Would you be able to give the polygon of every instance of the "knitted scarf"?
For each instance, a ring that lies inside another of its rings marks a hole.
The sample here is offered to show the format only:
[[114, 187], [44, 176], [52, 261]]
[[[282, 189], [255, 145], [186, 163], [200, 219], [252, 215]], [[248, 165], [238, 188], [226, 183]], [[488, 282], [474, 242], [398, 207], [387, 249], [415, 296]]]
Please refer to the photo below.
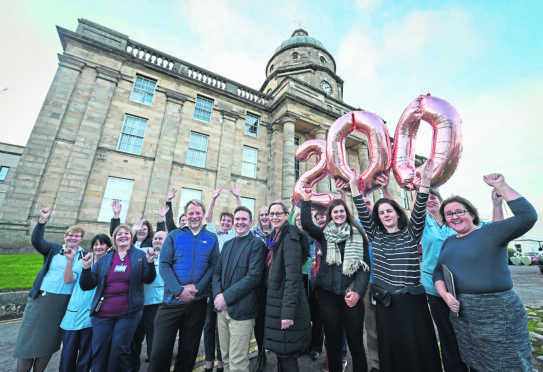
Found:
[[[344, 223], [338, 228], [334, 222], [330, 222], [323, 231], [327, 242], [327, 249], [326, 262], [330, 265], [338, 265], [342, 264], [342, 271], [344, 275], [351, 276], [361, 267], [362, 267], [364, 271], [369, 271], [369, 266], [363, 261], [364, 255], [364, 242], [361, 234], [355, 227], [353, 230], [352, 239], [350, 239], [350, 235], [351, 227], [348, 223]], [[343, 264], [341, 261], [341, 253], [337, 243], [345, 241], [344, 257]]]

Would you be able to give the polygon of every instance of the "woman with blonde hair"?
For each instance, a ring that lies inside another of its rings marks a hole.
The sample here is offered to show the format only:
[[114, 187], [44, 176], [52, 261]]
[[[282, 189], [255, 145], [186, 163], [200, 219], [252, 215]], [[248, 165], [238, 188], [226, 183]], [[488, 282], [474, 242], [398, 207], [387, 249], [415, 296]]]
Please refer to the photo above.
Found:
[[97, 288], [91, 306], [91, 320], [93, 328], [93, 353], [92, 370], [101, 371], [123, 371], [129, 369], [130, 346], [142, 314], [144, 303], [144, 283], [152, 283], [156, 276], [154, 261], [155, 255], [153, 249], [148, 249], [145, 253], [132, 245], [133, 233], [131, 228], [125, 224], [120, 224], [113, 233], [113, 249], [98, 261], [91, 269], [92, 255], [84, 256], [80, 285], [83, 290], [89, 290]]

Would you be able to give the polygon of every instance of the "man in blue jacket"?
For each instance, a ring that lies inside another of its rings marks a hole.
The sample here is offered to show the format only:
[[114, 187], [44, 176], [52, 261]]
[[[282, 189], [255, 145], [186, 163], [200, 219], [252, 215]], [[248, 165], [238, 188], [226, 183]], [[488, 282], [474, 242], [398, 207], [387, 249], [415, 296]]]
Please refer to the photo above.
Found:
[[194, 199], [189, 201], [185, 207], [185, 213], [187, 217], [187, 225], [171, 232], [166, 239], [163, 244], [160, 256], [160, 274], [164, 281], [164, 298], [155, 318], [155, 334], [150, 362], [149, 371], [156, 372], [170, 371], [170, 367], [174, 345], [177, 333], [179, 330], [178, 352], [174, 370], [180, 372], [188, 372], [193, 370], [198, 350], [206, 313], [206, 306], [208, 295], [208, 287], [212, 277], [214, 267], [219, 258], [218, 240], [215, 234], [208, 232], [203, 224], [205, 207], [202, 201]]
[[221, 253], [219, 262], [215, 268], [213, 278], [213, 290], [214, 306], [218, 312], [218, 323], [220, 346], [226, 372], [243, 371], [249, 371], [249, 356], [248, 352], [251, 336], [258, 311], [258, 287], [264, 272], [266, 253], [264, 243], [250, 232], [253, 223], [251, 210], [243, 206], [238, 206], [234, 213], [234, 226], [236, 237], [225, 242]]

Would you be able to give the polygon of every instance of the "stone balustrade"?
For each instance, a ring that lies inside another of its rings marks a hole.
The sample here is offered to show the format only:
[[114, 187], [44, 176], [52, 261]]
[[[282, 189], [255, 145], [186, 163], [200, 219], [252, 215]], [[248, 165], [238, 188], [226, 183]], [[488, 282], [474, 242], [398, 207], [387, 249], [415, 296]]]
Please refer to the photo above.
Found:
[[175, 62], [171, 60], [163, 56], [162, 56], [154, 51], [147, 50], [146, 48], [133, 44], [128, 44], [126, 51], [131, 54], [135, 57], [146, 61], [169, 70], [173, 70]]

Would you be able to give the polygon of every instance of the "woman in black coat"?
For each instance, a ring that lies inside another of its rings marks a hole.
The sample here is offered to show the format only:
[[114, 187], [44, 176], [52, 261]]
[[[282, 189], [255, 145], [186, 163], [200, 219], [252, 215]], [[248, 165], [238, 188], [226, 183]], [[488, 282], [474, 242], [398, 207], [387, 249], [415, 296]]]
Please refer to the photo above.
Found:
[[302, 265], [307, 259], [309, 255], [309, 245], [305, 236], [294, 226], [288, 224], [288, 209], [282, 201], [276, 201], [269, 206], [269, 214], [273, 229], [268, 242], [269, 252], [268, 252], [266, 277], [267, 291], [264, 343], [264, 347], [276, 353], [278, 361], [278, 370], [284, 372], [298, 371], [298, 355], [308, 348], [311, 337], [311, 328], [309, 306], [305, 295], [302, 274]]

